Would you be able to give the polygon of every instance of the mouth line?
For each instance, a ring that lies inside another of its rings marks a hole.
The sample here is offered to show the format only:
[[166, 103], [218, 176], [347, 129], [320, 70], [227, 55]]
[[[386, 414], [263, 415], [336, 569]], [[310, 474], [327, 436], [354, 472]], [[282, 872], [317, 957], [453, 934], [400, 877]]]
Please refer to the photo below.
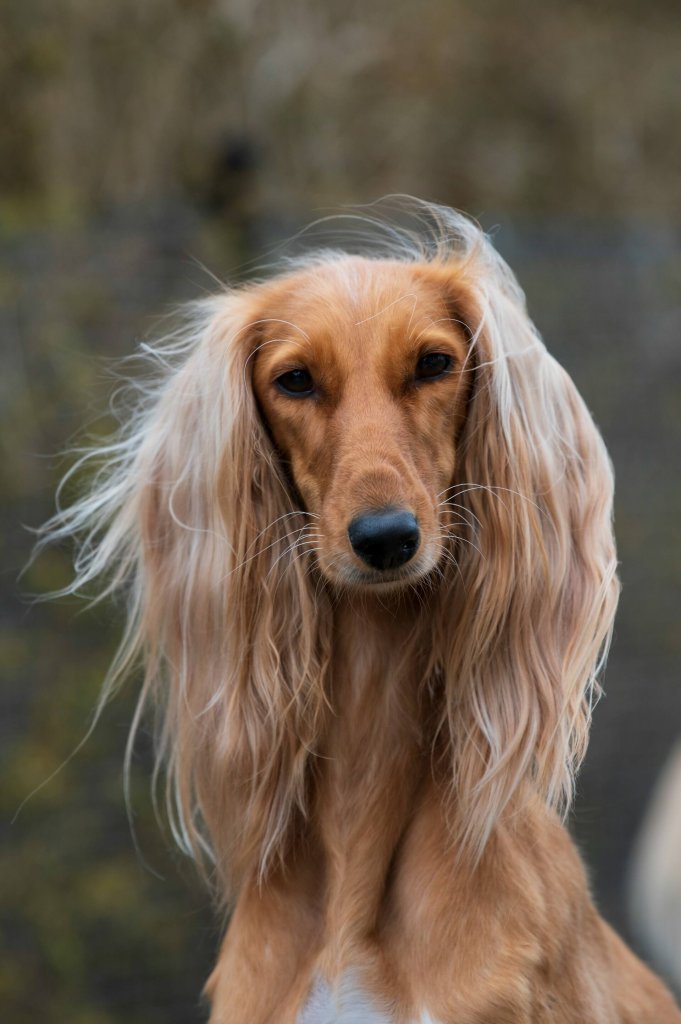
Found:
[[365, 572], [353, 566], [349, 573], [340, 581], [346, 585], [365, 589], [374, 590], [393, 588], [400, 584], [418, 583], [427, 577], [431, 569], [425, 567], [421, 568], [411, 567], [398, 570], [388, 570], [373, 572]]
[[394, 572], [390, 573], [387, 572], [380, 575], [369, 575], [361, 577], [360, 582], [364, 583], [370, 586], [374, 586], [384, 584], [405, 581], [421, 578], [423, 574], [420, 572], [398, 573]]

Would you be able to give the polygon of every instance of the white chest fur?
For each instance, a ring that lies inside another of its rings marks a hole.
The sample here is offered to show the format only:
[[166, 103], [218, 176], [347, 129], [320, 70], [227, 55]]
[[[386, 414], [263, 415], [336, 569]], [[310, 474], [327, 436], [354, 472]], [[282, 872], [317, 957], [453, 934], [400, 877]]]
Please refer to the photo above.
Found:
[[[390, 1012], [377, 1006], [375, 1000], [362, 987], [355, 972], [350, 971], [345, 973], [337, 986], [333, 989], [321, 978], [316, 979], [307, 1002], [298, 1018], [297, 1024], [394, 1024], [394, 1019]], [[414, 1019], [413, 1024], [438, 1024], [427, 1014], [421, 1014], [418, 1019]]]

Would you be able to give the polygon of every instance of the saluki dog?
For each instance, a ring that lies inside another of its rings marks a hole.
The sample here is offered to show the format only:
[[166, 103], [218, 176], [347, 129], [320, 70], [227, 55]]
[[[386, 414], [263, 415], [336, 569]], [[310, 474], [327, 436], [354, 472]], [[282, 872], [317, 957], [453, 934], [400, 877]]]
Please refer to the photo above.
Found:
[[104, 577], [100, 595], [123, 590], [130, 610], [124, 642], [107, 685], [141, 660], [145, 671], [140, 710], [150, 701], [158, 711], [158, 756], [166, 772], [169, 811], [178, 842], [201, 863], [230, 919], [216, 966], [206, 986], [212, 1024], [426, 1024], [680, 1024], [681, 1014], [663, 985], [627, 948], [595, 911], [579, 856], [562, 823], [583, 755], [618, 596], [612, 522], [612, 471], [601, 437], [568, 375], [549, 354], [527, 315], [523, 293], [505, 262], [473, 221], [448, 209], [414, 201], [412, 223], [374, 223], [371, 247], [321, 248], [279, 264], [275, 273], [191, 306], [183, 328], [147, 353], [154, 365], [120, 434], [105, 446], [89, 492], [47, 525], [50, 538], [81, 537], [74, 591]]

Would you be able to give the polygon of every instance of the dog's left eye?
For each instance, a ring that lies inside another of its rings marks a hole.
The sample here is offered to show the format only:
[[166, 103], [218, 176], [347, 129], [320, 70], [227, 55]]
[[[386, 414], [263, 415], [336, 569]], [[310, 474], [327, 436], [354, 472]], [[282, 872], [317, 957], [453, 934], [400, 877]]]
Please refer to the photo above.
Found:
[[448, 354], [434, 352], [436, 353], [428, 353], [420, 357], [416, 365], [415, 376], [416, 380], [433, 380], [442, 377], [451, 367], [453, 360]]
[[294, 369], [283, 374], [276, 378], [275, 383], [282, 392], [288, 395], [296, 397], [302, 397], [312, 394], [314, 390], [314, 382], [309, 372], [303, 369]]

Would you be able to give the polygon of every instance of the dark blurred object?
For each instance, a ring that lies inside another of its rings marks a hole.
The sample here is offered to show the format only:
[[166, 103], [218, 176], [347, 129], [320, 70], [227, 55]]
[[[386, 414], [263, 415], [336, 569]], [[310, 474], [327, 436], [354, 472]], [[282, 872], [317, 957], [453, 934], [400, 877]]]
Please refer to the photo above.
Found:
[[217, 152], [203, 190], [204, 206], [210, 215], [231, 216], [244, 217], [253, 207], [253, 181], [259, 161], [255, 145], [246, 138], [227, 138]]
[[258, 255], [258, 206], [257, 173], [260, 163], [260, 155], [256, 144], [246, 137], [228, 136], [221, 143], [209, 164], [203, 178], [195, 181], [191, 190], [195, 202], [207, 218], [222, 227], [223, 233], [229, 233], [231, 248], [239, 253], [242, 262], [247, 262]]

